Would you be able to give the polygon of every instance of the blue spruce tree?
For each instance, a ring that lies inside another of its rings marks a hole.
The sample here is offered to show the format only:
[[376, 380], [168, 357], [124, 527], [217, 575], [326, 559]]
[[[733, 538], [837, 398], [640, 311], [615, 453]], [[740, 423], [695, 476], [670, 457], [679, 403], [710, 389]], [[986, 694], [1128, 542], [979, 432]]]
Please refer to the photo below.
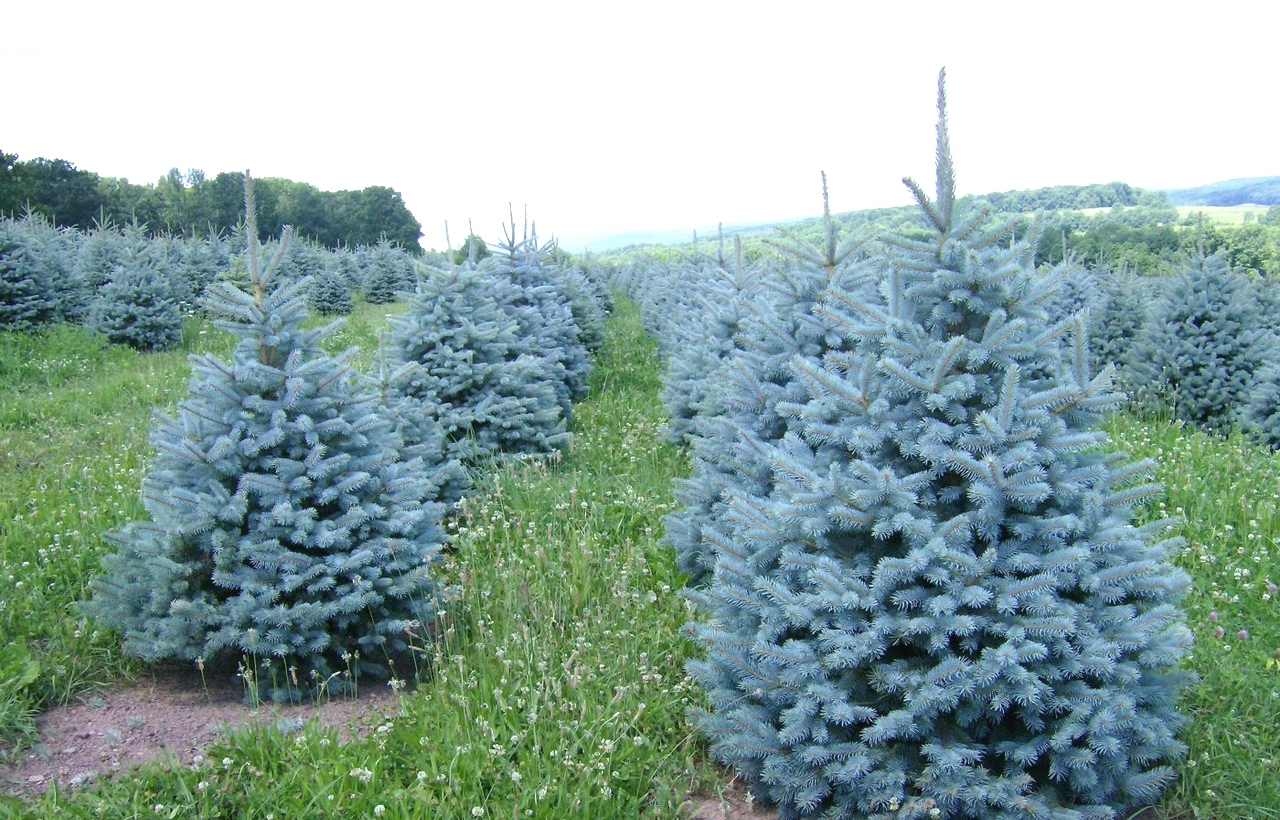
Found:
[[391, 331], [387, 340], [387, 357], [396, 375], [390, 385], [393, 392], [420, 405], [399, 410], [409, 418], [418, 413], [438, 419], [444, 430], [448, 455], [472, 466], [507, 454], [543, 454], [564, 448], [569, 443], [559, 392], [564, 386], [554, 362], [526, 351], [530, 344], [522, 334], [513, 306], [524, 297], [521, 290], [504, 277], [468, 263], [455, 269], [431, 271], [419, 284], [406, 313], [391, 318]]
[[0, 329], [28, 332], [59, 319], [61, 314], [53, 285], [53, 278], [34, 247], [34, 241], [24, 221], [0, 217]]
[[440, 523], [443, 512], [428, 481], [432, 466], [400, 458], [402, 445], [378, 410], [377, 393], [367, 390], [351, 369], [350, 356], [327, 356], [317, 344], [335, 325], [305, 331], [305, 296], [300, 282], [277, 288], [271, 279], [280, 253], [265, 271], [259, 271], [251, 183], [246, 175], [251, 293], [220, 281], [206, 292], [209, 310], [224, 317], [218, 325], [240, 338], [230, 362], [208, 355], [195, 356], [189, 394], [174, 417], [159, 415], [151, 436], [158, 450], [142, 487], [148, 520], [131, 522], [107, 536], [116, 551], [106, 556], [85, 610], [103, 624], [121, 630], [126, 652], [150, 661], [278, 657], [294, 670], [265, 695], [293, 699], [349, 668], [384, 677], [393, 674], [392, 664], [430, 624], [440, 591], [431, 574], [445, 536]]
[[1170, 405], [1176, 418], [1216, 431], [1232, 427], [1246, 402], [1257, 372], [1265, 366], [1277, 344], [1256, 287], [1245, 274], [1230, 267], [1224, 251], [1206, 257], [1202, 252], [1186, 260], [1178, 272], [1165, 281], [1130, 352], [1134, 387], [1145, 399]]
[[364, 276], [365, 290], [365, 298], [371, 304], [385, 304], [397, 301], [402, 295], [410, 292], [414, 289], [416, 274], [413, 261], [409, 254], [398, 246], [384, 238], [379, 244], [368, 250], [366, 255], [367, 265]]
[[678, 566], [693, 587], [709, 580], [717, 542], [725, 536], [719, 524], [729, 499], [737, 495], [765, 495], [772, 488], [773, 471], [768, 448], [787, 432], [787, 421], [776, 408], [784, 402], [802, 400], [805, 394], [790, 364], [795, 356], [820, 356], [828, 329], [810, 311], [824, 289], [836, 282], [849, 293], [867, 285], [857, 236], [839, 237], [831, 215], [825, 173], [823, 177], [823, 243], [819, 247], [794, 237], [773, 244], [791, 263], [761, 279], [732, 351], [709, 377], [705, 392], [715, 397], [712, 408], [705, 404], [691, 435], [692, 475], [678, 483], [675, 493], [679, 506], [665, 520], [665, 538], [675, 549]]
[[89, 311], [87, 326], [116, 344], [125, 344], [140, 350], [162, 350], [174, 347], [182, 341], [183, 321], [177, 298], [163, 267], [163, 262], [156, 258], [163, 250], [159, 243], [149, 240], [139, 226], [131, 226], [125, 235], [126, 248], [122, 262], [112, 270], [108, 282], [99, 288]]
[[1189, 580], [1169, 564], [1162, 522], [1139, 528], [1131, 523], [1130, 506], [1158, 490], [1144, 481], [1151, 464], [1127, 464], [1103, 452], [1098, 416], [1118, 402], [1107, 373], [1090, 374], [1084, 325], [1078, 316], [1051, 323], [1046, 312], [1057, 278], [1035, 272], [1031, 243], [1004, 243], [1005, 230], [980, 230], [981, 215], [958, 221], [940, 77], [937, 199], [933, 201], [908, 180], [929, 226], [929, 239], [898, 237], [881, 265], [874, 294], [832, 283], [811, 310], [828, 331], [790, 363], [798, 390], [775, 406], [787, 432], [759, 445], [772, 481], [735, 486], [718, 508], [712, 579], [689, 595], [704, 616], [690, 631], [706, 655], [689, 666], [710, 700], [700, 723], [717, 758], [737, 768], [755, 794], [777, 805], [783, 818], [1115, 818], [1119, 809], [1152, 801], [1173, 775], [1169, 763], [1181, 754], [1175, 701], [1186, 676], [1177, 666], [1191, 639], [1175, 602]]
[[183, 313], [192, 313], [198, 310], [205, 288], [217, 281], [230, 266], [229, 259], [222, 258], [221, 249], [222, 241], [216, 233], [210, 230], [210, 236], [204, 239], [194, 238], [172, 243], [172, 280], [176, 297]]
[[357, 254], [348, 248], [342, 247], [333, 251], [333, 263], [332, 270], [342, 278], [350, 291], [356, 292], [361, 289], [363, 281], [363, 274]]
[[1280, 361], [1272, 360], [1256, 374], [1256, 383], [1249, 392], [1240, 414], [1240, 425], [1244, 431], [1260, 443], [1275, 449], [1280, 449]]
[[546, 262], [551, 246], [540, 246], [536, 235], [517, 240], [513, 214], [509, 229], [504, 226], [504, 241], [497, 246], [502, 253], [488, 256], [481, 265], [514, 284], [513, 298], [506, 300], [506, 308], [517, 320], [525, 351], [542, 362], [545, 380], [555, 388], [564, 418], [571, 418], [572, 402], [585, 398], [590, 362], [568, 299]]
[[550, 274], [558, 289], [567, 299], [573, 321], [579, 332], [579, 340], [588, 353], [595, 353], [604, 344], [606, 319], [613, 308], [611, 297], [607, 290], [580, 268], [570, 263], [561, 261], [557, 249], [554, 262], [550, 267]]
[[[672, 328], [676, 338], [668, 358], [661, 395], [669, 416], [668, 437], [676, 444], [687, 444], [694, 433], [699, 415], [716, 414], [716, 382], [709, 378], [735, 349], [735, 340], [760, 296], [758, 283], [763, 273], [761, 265], [748, 265], [743, 262], [740, 237], [735, 236], [735, 251], [732, 263], [725, 259], [722, 240], [720, 254], [714, 267], [707, 271], [702, 286], [693, 288], [698, 304], [681, 326]], [[688, 288], [688, 278], [680, 277]]]
[[41, 213], [27, 213], [21, 221], [26, 237], [26, 256], [28, 265], [39, 272], [39, 276], [49, 282], [51, 291], [47, 296], [53, 307], [53, 321], [72, 321], [83, 315], [84, 291], [79, 288], [74, 272], [77, 249], [81, 234], [73, 228], [58, 227]]
[[72, 268], [72, 276], [76, 287], [77, 297], [70, 315], [73, 321], [85, 322], [99, 289], [110, 281], [113, 270], [126, 261], [127, 251], [122, 233], [109, 221], [94, 224], [92, 229], [83, 235], [78, 246]]
[[1090, 345], [1094, 361], [1102, 365], [1113, 365], [1116, 369], [1117, 384], [1128, 392], [1135, 387], [1136, 378], [1132, 371], [1132, 347], [1135, 340], [1141, 337], [1143, 328], [1158, 290], [1157, 279], [1146, 277], [1121, 269], [1116, 271], [1101, 270], [1095, 278], [1100, 293], [1090, 315]]
[[351, 313], [354, 307], [349, 284], [341, 274], [335, 270], [322, 270], [308, 278], [308, 303], [313, 310], [321, 314], [332, 315], [346, 315]]

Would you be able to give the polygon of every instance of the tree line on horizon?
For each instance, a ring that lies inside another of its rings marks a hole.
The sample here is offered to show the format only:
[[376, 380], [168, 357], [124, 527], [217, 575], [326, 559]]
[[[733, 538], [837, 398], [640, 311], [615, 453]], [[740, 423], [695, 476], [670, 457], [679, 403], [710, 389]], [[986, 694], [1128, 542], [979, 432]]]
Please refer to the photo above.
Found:
[[[1122, 271], [1151, 276], [1177, 272], [1188, 255], [1223, 253], [1230, 267], [1266, 278], [1280, 273], [1280, 203], [1253, 203], [1271, 206], [1265, 211], [1245, 214], [1242, 225], [1223, 225], [1180, 212], [1166, 192], [1147, 190], [1115, 182], [1089, 185], [1069, 185], [959, 197], [957, 201], [968, 207], [1014, 218], [1016, 234], [1024, 236], [1038, 219], [1036, 259], [1043, 264], [1058, 264], [1068, 257], [1091, 270]], [[822, 245], [825, 219], [816, 217], [784, 224], [722, 230], [721, 239], [741, 238], [744, 257], [749, 261], [778, 260], [774, 244], [778, 230], [797, 240]], [[830, 214], [836, 228], [852, 242], [871, 242], [887, 231], [916, 232], [914, 206], [898, 206]], [[622, 247], [607, 254], [621, 264], [639, 254], [675, 261], [713, 246], [716, 239], [694, 235], [692, 250], [687, 244], [659, 246], [645, 242]]]
[[[67, 160], [38, 158], [22, 161], [17, 155], [0, 151], [0, 215], [39, 214], [58, 227], [76, 227], [85, 231], [97, 225], [146, 225], [150, 231], [190, 237], [230, 233], [243, 219], [244, 172], [222, 172], [211, 177], [196, 168], [184, 173], [175, 167], [153, 184], [138, 184], [80, 169]], [[422, 227], [405, 205], [400, 193], [386, 186], [370, 186], [358, 191], [322, 191], [307, 183], [271, 177], [252, 180], [258, 206], [258, 238], [264, 242], [279, 234], [285, 224], [292, 225], [296, 235], [331, 248], [375, 245], [384, 239], [420, 256]]]

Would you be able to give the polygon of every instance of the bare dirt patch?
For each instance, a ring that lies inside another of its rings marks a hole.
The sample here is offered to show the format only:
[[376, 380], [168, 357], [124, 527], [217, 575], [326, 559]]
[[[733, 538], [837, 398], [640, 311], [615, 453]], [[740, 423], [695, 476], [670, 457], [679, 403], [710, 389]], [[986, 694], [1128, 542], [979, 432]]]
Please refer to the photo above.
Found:
[[688, 820], [776, 820], [778, 813], [776, 809], [764, 805], [752, 799], [743, 782], [728, 771], [726, 775], [726, 785], [716, 794], [702, 794], [694, 796], [689, 803]]
[[243, 688], [228, 676], [203, 680], [193, 670], [164, 667], [149, 673], [145, 680], [81, 696], [76, 703], [51, 709], [37, 718], [39, 741], [16, 761], [0, 768], [0, 792], [26, 797], [42, 793], [55, 781], [60, 788], [77, 787], [102, 777], [155, 760], [166, 758], [188, 764], [233, 728], [251, 723], [273, 725], [292, 730], [311, 720], [338, 728], [349, 738], [377, 725], [383, 716], [400, 713], [399, 696], [385, 685], [360, 686], [359, 697], [334, 697], [320, 703], [246, 705]]

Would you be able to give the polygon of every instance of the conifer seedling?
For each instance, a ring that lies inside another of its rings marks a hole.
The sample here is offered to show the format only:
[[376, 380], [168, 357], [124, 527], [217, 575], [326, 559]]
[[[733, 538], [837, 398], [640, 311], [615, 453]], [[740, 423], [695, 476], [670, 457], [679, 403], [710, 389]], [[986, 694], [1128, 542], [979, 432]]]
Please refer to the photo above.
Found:
[[[121, 630], [125, 651], [149, 661], [169, 659], [205, 664], [221, 659], [243, 666], [251, 697], [296, 698], [306, 692], [353, 683], [348, 674], [392, 677], [394, 660], [405, 656], [416, 636], [427, 635], [442, 592], [431, 574], [445, 536], [440, 522], [444, 507], [432, 496], [429, 465], [401, 458], [401, 442], [380, 412], [376, 393], [351, 369], [351, 353], [330, 357], [318, 344], [338, 323], [305, 330], [305, 293], [302, 281], [278, 287], [272, 277], [289, 241], [287, 227], [270, 265], [260, 268], [251, 181], [246, 172], [248, 291], [224, 280], [207, 289], [206, 306], [239, 341], [229, 362], [208, 354], [194, 356], [189, 392], [173, 416], [157, 414], [151, 438], [157, 450], [142, 487], [148, 519], [129, 523], [106, 536], [115, 551], [105, 557], [85, 610], [102, 624]], [[269, 680], [257, 662], [274, 659], [275, 677]]]

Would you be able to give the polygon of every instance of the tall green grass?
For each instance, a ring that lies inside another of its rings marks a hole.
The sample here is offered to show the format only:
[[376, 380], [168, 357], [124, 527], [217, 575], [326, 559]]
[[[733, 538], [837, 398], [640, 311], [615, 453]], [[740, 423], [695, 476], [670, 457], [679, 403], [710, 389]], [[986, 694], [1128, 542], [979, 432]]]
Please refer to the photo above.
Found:
[[1134, 455], [1155, 458], [1166, 496], [1143, 512], [1147, 518], [1174, 516], [1185, 545], [1176, 560], [1192, 576], [1193, 586], [1184, 603], [1196, 641], [1189, 663], [1201, 679], [1183, 698], [1182, 708], [1194, 721], [1183, 737], [1190, 749], [1180, 777], [1164, 799], [1168, 817], [1179, 817], [1179, 810], [1197, 817], [1280, 818], [1280, 598], [1276, 585], [1280, 583], [1280, 454], [1255, 446], [1239, 435], [1222, 438], [1166, 420], [1117, 415], [1107, 425], [1116, 445]]

